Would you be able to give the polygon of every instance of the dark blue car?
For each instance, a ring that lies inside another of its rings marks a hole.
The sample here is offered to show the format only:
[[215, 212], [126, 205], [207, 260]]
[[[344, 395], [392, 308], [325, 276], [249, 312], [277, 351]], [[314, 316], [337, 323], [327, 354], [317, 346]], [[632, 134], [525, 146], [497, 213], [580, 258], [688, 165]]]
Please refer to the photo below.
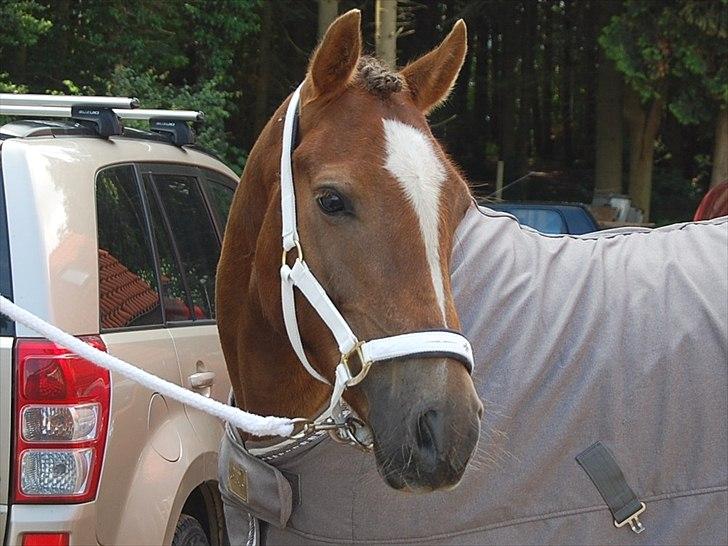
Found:
[[586, 207], [580, 204], [554, 203], [502, 202], [496, 203], [480, 203], [485, 207], [509, 213], [516, 217], [522, 225], [526, 225], [543, 233], [552, 234], [568, 234], [579, 235], [599, 230], [599, 225]]

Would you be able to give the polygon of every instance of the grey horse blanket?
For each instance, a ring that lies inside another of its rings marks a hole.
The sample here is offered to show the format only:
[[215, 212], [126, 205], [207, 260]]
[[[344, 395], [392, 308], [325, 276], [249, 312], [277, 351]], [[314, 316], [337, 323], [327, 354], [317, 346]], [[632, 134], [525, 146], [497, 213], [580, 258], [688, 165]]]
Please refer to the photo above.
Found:
[[[267, 544], [375, 543], [440, 544], [728, 544], [728, 438], [728, 217], [707, 222], [680, 224], [652, 230], [614, 230], [583, 236], [546, 236], [521, 226], [508, 214], [472, 207], [460, 225], [453, 257], [453, 285], [464, 332], [474, 346], [476, 366], [473, 379], [486, 408], [478, 449], [460, 485], [451, 491], [412, 496], [389, 489], [378, 475], [373, 456], [325, 439], [301, 454], [272, 463], [294, 478], [292, 491], [280, 497], [292, 505], [292, 515], [278, 513], [262, 534]], [[613, 525], [611, 514], [591, 481], [574, 457], [599, 440], [613, 453], [631, 487], [647, 507], [641, 518], [646, 530], [640, 534]], [[232, 545], [249, 543], [252, 536], [246, 513], [221, 481]], [[231, 448], [229, 436], [223, 443], [220, 468], [226, 470]]]

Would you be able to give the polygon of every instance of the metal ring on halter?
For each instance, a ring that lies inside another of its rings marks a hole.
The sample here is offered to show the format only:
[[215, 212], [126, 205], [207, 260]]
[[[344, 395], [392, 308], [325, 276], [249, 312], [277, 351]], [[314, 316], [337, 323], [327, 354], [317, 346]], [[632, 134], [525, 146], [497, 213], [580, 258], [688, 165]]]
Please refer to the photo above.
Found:
[[[314, 423], [310, 419], [304, 418], [295, 418], [290, 420], [293, 425], [293, 430], [288, 437], [292, 439], [302, 439], [314, 433], [315, 432]], [[299, 426], [301, 430], [296, 431]]]
[[301, 439], [320, 431], [334, 431], [340, 429], [344, 429], [348, 430], [350, 426], [349, 422], [337, 423], [330, 417], [323, 422], [317, 423], [307, 418], [297, 418], [291, 419], [295, 431], [297, 426], [301, 426], [301, 430], [297, 432], [294, 432], [288, 437], [292, 439]]
[[[296, 259], [298, 261], [303, 261], [303, 252], [300, 243], [297, 241], [295, 241], [295, 247], [298, 255]], [[287, 258], [288, 254], [293, 248], [286, 250], [284, 248], [282, 255], [282, 265], [287, 265]]]
[[348, 362], [352, 355], [356, 353], [358, 355], [361, 365], [361, 369], [357, 375], [352, 377], [347, 383], [347, 387], [356, 385], [363, 381], [372, 365], [372, 361], [366, 361], [363, 354], [362, 349], [364, 342], [359, 341], [350, 351], [341, 357], [341, 362], [346, 366], [351, 376], [351, 370]]

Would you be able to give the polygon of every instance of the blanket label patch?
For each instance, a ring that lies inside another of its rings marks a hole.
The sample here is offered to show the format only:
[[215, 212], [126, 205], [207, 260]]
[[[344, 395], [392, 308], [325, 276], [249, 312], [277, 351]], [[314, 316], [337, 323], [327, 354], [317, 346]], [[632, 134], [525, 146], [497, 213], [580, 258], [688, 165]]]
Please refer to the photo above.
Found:
[[247, 503], [248, 501], [248, 491], [247, 474], [245, 469], [231, 461], [230, 460], [228, 468], [228, 487], [242, 502]]

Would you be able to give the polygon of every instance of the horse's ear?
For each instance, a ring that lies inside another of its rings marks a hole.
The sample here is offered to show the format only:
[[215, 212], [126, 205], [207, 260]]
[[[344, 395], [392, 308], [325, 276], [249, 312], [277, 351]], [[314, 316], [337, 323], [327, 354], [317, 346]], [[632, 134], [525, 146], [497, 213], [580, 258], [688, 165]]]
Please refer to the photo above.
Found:
[[357, 65], [361, 52], [361, 36], [360, 32], [361, 14], [358, 9], [353, 9], [339, 17], [331, 24], [313, 56], [309, 66], [304, 93], [306, 102], [322, 96], [336, 93], [348, 84]]
[[467, 31], [465, 23], [462, 19], [457, 21], [452, 30], [438, 47], [405, 67], [401, 72], [406, 82], [415, 105], [424, 113], [428, 113], [446, 99], [456, 80], [464, 61], [467, 48]]

